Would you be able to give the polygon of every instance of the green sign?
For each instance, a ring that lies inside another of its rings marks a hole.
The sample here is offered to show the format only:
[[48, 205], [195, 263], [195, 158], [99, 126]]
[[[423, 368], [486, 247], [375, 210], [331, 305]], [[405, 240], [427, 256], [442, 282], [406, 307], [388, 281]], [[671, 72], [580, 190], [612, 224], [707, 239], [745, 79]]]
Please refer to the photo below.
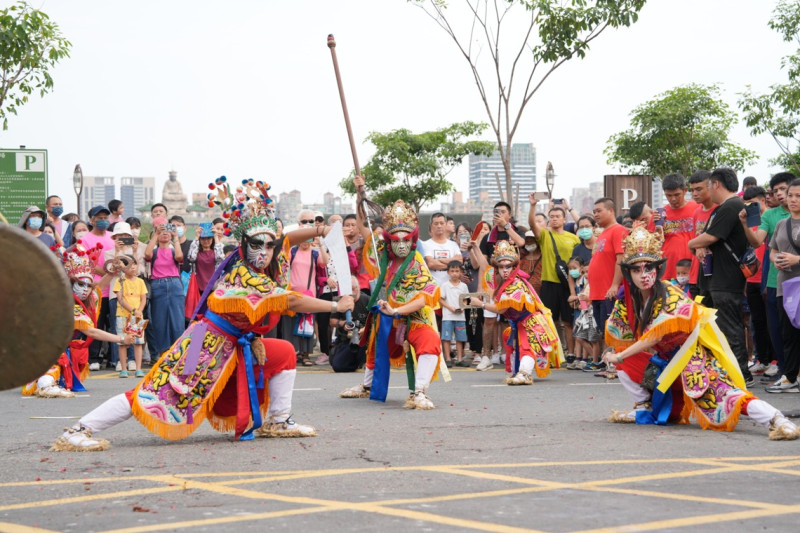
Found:
[[35, 206], [45, 210], [45, 201], [48, 189], [47, 150], [19, 149], [0, 149], [0, 211], [6, 218], [10, 224], [15, 225], [27, 207]]

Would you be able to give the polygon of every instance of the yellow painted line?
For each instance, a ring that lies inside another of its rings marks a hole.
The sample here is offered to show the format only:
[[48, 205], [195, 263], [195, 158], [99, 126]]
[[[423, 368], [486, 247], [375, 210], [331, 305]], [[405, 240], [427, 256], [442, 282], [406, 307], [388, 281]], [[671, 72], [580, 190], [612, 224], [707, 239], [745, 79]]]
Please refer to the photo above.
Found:
[[57, 531], [28, 526], [21, 525], [5, 522], [0, 522], [0, 533], [57, 533]]
[[[109, 499], [152, 494], [183, 490], [183, 486], [168, 486], [166, 487], [156, 487], [144, 489], [136, 489], [128, 491], [121, 491], [110, 493], [88, 495], [77, 497], [71, 497], [29, 502], [0, 506], [0, 511], [4, 511], [35, 508], [54, 505], [63, 505]], [[92, 481], [89, 479], [84, 479], [83, 482]]]
[[[645, 531], [681, 527], [695, 527], [705, 524], [719, 524], [723, 522], [752, 519], [763, 517], [772, 517], [778, 514], [791, 514], [800, 512], [800, 505], [788, 507], [783, 511], [776, 511], [772, 509], [742, 511], [685, 517], [633, 524], [629, 524], [612, 527], [575, 531], [572, 533], [618, 533], [622, 531]], [[751, 528], [758, 529], [754, 523]]]
[[709, 503], [742, 507], [752, 507], [758, 509], [773, 509], [778, 512], [783, 511], [788, 507], [784, 505], [758, 502], [735, 499], [730, 499], [700, 496], [692, 494], [686, 494], [668, 493], [656, 491], [650, 491], [638, 489], [627, 489], [608, 487], [593, 487], [589, 485], [580, 486], [580, 490], [588, 490], [598, 492], [605, 492], [638, 496], [647, 496], [656, 498], [671, 499], [682, 501]]

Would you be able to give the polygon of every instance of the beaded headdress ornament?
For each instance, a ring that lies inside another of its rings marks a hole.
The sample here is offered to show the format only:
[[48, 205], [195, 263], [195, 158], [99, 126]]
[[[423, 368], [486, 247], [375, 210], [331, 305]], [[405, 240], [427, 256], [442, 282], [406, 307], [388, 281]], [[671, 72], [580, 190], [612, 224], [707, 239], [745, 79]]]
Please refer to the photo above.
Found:
[[225, 220], [225, 236], [231, 235], [239, 241], [243, 235], [251, 237], [269, 233], [273, 238], [277, 238], [278, 230], [277, 222], [274, 217], [274, 202], [269, 196], [270, 185], [261, 181], [243, 180], [241, 186], [237, 187], [235, 193], [231, 194], [230, 187], [225, 176], [222, 176], [209, 185], [208, 204], [210, 208], [217, 206], [222, 209], [222, 216]]
[[506, 260], [511, 261], [513, 265], [519, 262], [519, 253], [517, 247], [509, 241], [505, 240], [498, 240], [495, 245], [494, 251], [491, 258], [492, 263], [496, 265], [501, 261]]
[[629, 235], [623, 239], [623, 255], [622, 264], [631, 265], [638, 262], [649, 262], [660, 261], [663, 257], [661, 249], [663, 245], [663, 236], [658, 232], [651, 233], [642, 225], [638, 225], [634, 227]]

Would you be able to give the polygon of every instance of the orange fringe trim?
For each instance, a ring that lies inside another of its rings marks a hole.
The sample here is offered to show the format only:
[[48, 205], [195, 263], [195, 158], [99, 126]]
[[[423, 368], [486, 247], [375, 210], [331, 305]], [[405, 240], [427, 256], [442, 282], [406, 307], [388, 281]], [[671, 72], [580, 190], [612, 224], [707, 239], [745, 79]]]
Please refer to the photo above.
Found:
[[539, 365], [534, 365], [537, 377], [542, 378], [548, 377], [550, 375], [551, 371], [548, 363], [548, 367], [543, 369], [538, 366]]
[[147, 380], [152, 378], [159, 368], [161, 359], [165, 358], [170, 351], [165, 352], [159, 360], [151, 369], [147, 376], [140, 381], [134, 389], [133, 394], [132, 411], [133, 415], [147, 430], [156, 435], [167, 440], [181, 440], [192, 434], [203, 421], [212, 411], [213, 406], [236, 368], [238, 359], [238, 345], [207, 397], [203, 400], [203, 404], [193, 416], [193, 424], [171, 424], [151, 417], [138, 402], [136, 398], [141, 385]]
[[89, 321], [82, 319], [76, 319], [74, 322], [74, 329], [81, 331], [85, 331], [96, 326]]
[[371, 278], [376, 279], [378, 278], [380, 273], [378, 264], [372, 262], [373, 257], [370, 253], [372, 250], [372, 244], [371, 239], [367, 239], [365, 243], [362, 247], [362, 263], [367, 273]]
[[292, 315], [295, 313], [288, 311], [289, 295], [295, 293], [286, 293], [262, 298], [254, 309], [247, 300], [243, 298], [216, 298], [212, 293], [208, 298], [208, 307], [215, 313], [221, 314], [226, 313], [235, 314], [233, 313], [243, 314], [247, 316], [251, 324], [259, 324], [267, 314], [275, 312]]
[[691, 332], [697, 324], [698, 318], [698, 310], [697, 306], [692, 306], [692, 313], [690, 317], [683, 317], [677, 316], [652, 328], [642, 335], [641, 340], [659, 340], [667, 335], [678, 332]]
[[[755, 397], [750, 393], [746, 393], [738, 399], [734, 408], [727, 420], [722, 424], [716, 424], [711, 422], [702, 411], [692, 400], [685, 396], [686, 405], [685, 403], [684, 410], [688, 406], [692, 416], [697, 420], [702, 429], [711, 429], [717, 431], [722, 431], [733, 432], [738, 422], [744, 403], [748, 402]], [[685, 414], [682, 411], [681, 416]]]
[[512, 308], [518, 311], [527, 311], [531, 313], [536, 313], [542, 311], [535, 302], [523, 301], [518, 301], [508, 298], [498, 302], [494, 302], [498, 309], [499, 313], [501, 313], [507, 309]]

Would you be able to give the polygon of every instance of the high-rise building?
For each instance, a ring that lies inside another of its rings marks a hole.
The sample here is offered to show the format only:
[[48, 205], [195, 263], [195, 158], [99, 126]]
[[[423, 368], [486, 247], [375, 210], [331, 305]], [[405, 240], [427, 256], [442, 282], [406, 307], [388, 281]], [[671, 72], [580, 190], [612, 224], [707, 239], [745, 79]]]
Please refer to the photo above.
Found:
[[107, 206], [109, 202], [115, 198], [115, 186], [113, 177], [106, 177], [92, 176], [84, 178], [84, 186], [81, 195], [81, 201], [82, 205], [81, 212], [84, 217], [88, 218], [89, 211], [94, 207], [100, 205]]
[[295, 224], [302, 209], [302, 205], [301, 192], [297, 189], [287, 192], [279, 193], [276, 209], [277, 216], [282, 219], [284, 225]]
[[[493, 203], [502, 200], [497, 185], [497, 179], [499, 179], [505, 193], [505, 174], [499, 152], [496, 150], [492, 156], [469, 155], [469, 199], [477, 203], [488, 194], [489, 200]], [[536, 191], [536, 149], [532, 143], [516, 143], [511, 146], [510, 156], [512, 191], [513, 195], [519, 202], [517, 218], [523, 217], [523, 212], [527, 212], [529, 205], [528, 198], [531, 193]], [[519, 193], [517, 198], [517, 186]]]
[[151, 177], [121, 177], [121, 187], [120, 198], [125, 209], [125, 213], [129, 216], [137, 216], [139, 213], [138, 209], [144, 206], [153, 204], [155, 201], [154, 193], [155, 183], [155, 178]]

